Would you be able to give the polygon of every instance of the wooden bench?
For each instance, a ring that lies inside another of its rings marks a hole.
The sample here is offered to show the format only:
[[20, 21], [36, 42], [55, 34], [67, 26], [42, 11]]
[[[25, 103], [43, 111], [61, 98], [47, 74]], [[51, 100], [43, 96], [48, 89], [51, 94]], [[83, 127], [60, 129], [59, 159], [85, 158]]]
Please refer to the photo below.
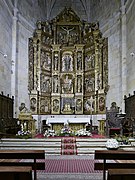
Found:
[[134, 180], [135, 178], [135, 169], [108, 169], [108, 176], [107, 180]]
[[[97, 170], [103, 170], [103, 180], [107, 179], [106, 178], [106, 170], [111, 169], [134, 169], [135, 167], [135, 163], [132, 161], [128, 161], [128, 162], [123, 161], [122, 160], [135, 160], [135, 151], [116, 150], [96, 150], [95, 153], [95, 159], [103, 160], [103, 162], [96, 162], [94, 165], [94, 169]], [[114, 160], [114, 162], [107, 162], [107, 160]], [[120, 161], [117, 161], [121, 159], [121, 163]]]
[[[37, 162], [37, 159], [41, 159], [45, 160], [45, 154], [44, 150], [0, 150], [0, 166], [28, 166], [32, 167], [32, 168], [34, 171], [34, 180], [36, 180], [37, 179], [36, 170], [44, 170], [45, 168], [45, 161], [43, 162]], [[27, 158], [30, 161], [26, 161]], [[22, 160], [25, 159], [25, 161]]]
[[32, 167], [20, 166], [22, 167], [14, 166], [8, 166], [4, 167], [6, 166], [1, 166], [0, 169], [0, 180], [32, 180]]

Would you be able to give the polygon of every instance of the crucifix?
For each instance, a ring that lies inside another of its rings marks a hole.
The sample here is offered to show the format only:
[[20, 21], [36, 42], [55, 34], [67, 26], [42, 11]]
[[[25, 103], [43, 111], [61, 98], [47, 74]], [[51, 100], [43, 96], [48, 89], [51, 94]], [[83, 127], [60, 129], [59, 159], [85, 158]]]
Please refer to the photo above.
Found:
[[70, 30], [71, 32], [74, 28], [75, 27], [71, 28], [65, 27], [66, 28], [62, 27], [61, 27], [63, 30], [67, 32], [66, 38], [67, 40], [67, 42], [69, 42], [70, 36]]

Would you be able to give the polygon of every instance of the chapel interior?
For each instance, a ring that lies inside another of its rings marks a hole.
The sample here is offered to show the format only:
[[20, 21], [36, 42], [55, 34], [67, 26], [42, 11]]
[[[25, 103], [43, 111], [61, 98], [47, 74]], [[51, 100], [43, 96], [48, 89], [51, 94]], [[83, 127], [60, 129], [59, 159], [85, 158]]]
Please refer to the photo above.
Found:
[[[5, 124], [1, 126], [1, 131], [4, 131], [3, 126], [9, 130], [7, 126], [9, 119], [14, 118], [13, 122], [8, 123], [14, 124], [19, 123], [20, 111], [26, 111], [30, 113], [35, 125], [35, 131], [42, 133], [47, 127], [51, 126], [51, 129], [58, 130], [62, 128], [65, 124], [70, 124], [73, 130], [78, 130], [86, 126], [91, 124], [94, 130], [99, 130], [100, 120], [104, 121], [104, 134], [109, 135], [110, 128], [122, 128], [127, 120], [132, 135], [134, 127], [134, 110], [133, 106], [134, 102], [134, 57], [134, 27], [133, 16], [134, 2], [122, 0], [122, 1], [90, 1], [59, 1], [31, 0], [19, 1], [15, 0], [11, 1], [1, 1], [1, 40], [0, 58], [1, 68], [0, 73], [1, 79], [0, 83], [1, 99], [0, 106], [1, 108], [0, 118], [3, 119]], [[116, 117], [117, 113], [123, 114], [124, 119], [117, 122], [118, 117]], [[5, 96], [5, 102], [2, 100]]]
[[[134, 69], [135, 65], [135, 1], [129, 0], [0, 0], [0, 20], [1, 24], [0, 31], [1, 36], [0, 41], [0, 139], [23, 139], [27, 138], [32, 140], [36, 138], [42, 139], [59, 137], [60, 139], [64, 137], [100, 138], [104, 138], [104, 146], [108, 139], [131, 138], [131, 142], [126, 143], [134, 148], [135, 142], [135, 73]], [[90, 153], [87, 144], [81, 152], [86, 153]], [[15, 144], [10, 140], [11, 144]]]

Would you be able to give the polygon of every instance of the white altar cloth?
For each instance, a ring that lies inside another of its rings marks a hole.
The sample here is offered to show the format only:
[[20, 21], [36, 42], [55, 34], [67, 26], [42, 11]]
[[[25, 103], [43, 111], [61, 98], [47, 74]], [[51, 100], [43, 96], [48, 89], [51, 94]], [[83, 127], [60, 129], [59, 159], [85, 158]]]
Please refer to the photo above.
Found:
[[71, 118], [47, 118], [47, 124], [56, 123], [65, 123], [63, 124], [72, 123], [86, 123], [86, 124], [90, 122], [90, 118], [73, 118], [69, 117]]

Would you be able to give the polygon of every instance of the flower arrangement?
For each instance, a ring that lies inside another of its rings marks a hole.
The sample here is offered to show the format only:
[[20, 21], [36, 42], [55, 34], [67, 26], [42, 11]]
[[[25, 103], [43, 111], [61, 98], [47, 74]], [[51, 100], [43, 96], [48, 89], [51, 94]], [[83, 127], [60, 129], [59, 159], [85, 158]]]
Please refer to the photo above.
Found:
[[129, 139], [130, 135], [128, 136], [122, 135], [124, 136], [115, 134], [115, 139], [121, 144], [130, 144], [130, 143]]
[[115, 139], [109, 139], [108, 141], [107, 139], [106, 145], [107, 149], [118, 149], [119, 148], [119, 144], [117, 140]]
[[77, 131], [76, 131], [75, 135], [78, 136], [92, 136], [92, 134], [88, 131], [85, 130], [87, 129], [81, 129]]
[[52, 137], [56, 136], [55, 131], [53, 130], [46, 130], [44, 134], [44, 137]]
[[32, 136], [31, 132], [29, 131], [30, 130], [26, 131], [21, 130], [19, 131], [18, 132], [16, 135], [17, 138], [26, 139], [33, 137]]

